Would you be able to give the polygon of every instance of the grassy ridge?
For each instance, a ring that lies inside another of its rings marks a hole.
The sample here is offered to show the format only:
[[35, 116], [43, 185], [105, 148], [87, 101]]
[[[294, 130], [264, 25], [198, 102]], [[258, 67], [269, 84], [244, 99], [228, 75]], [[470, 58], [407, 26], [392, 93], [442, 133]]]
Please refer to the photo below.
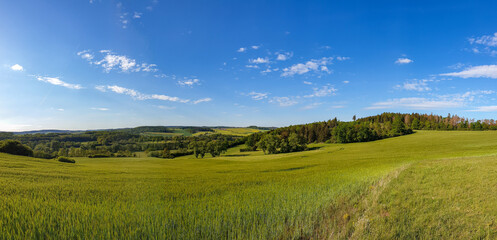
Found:
[[365, 143], [322, 145], [311, 146], [319, 149], [305, 152], [271, 155], [264, 155], [260, 152], [250, 153], [238, 153], [236, 147], [220, 158], [194, 159], [188, 156], [170, 160], [146, 158], [95, 159], [79, 158], [76, 164], [66, 164], [50, 161], [0, 154], [0, 233], [2, 238], [133, 238], [185, 239], [204, 238], [216, 239], [225, 238], [293, 238], [314, 236], [322, 228], [333, 229], [333, 225], [316, 225], [329, 218], [325, 210], [337, 203], [343, 197], [359, 196], [373, 184], [396, 169], [409, 164], [428, 159], [497, 154], [497, 132], [421, 132], [412, 135]]

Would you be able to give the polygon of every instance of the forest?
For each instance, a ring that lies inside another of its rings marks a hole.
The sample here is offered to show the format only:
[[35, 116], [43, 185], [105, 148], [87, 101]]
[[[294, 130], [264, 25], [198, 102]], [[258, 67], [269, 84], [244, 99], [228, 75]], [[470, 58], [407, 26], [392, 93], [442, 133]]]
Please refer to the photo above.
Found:
[[[13, 140], [19, 143], [4, 141], [0, 148], [0, 152], [13, 151], [4, 148], [23, 145], [22, 154], [47, 159], [59, 157], [88, 157], [92, 158], [111, 157], [133, 157], [138, 152], [145, 152], [149, 157], [170, 158], [187, 155], [193, 155], [198, 158], [203, 158], [207, 153], [214, 157], [219, 156], [229, 148], [240, 145], [245, 144], [240, 150], [241, 152], [261, 150], [266, 154], [271, 154], [304, 151], [308, 149], [307, 145], [313, 143], [341, 143], [364, 142], [410, 134], [415, 130], [453, 130], [470, 131], [497, 130], [497, 123], [494, 119], [477, 120], [460, 117], [456, 115], [441, 116], [431, 114], [407, 113], [383, 113], [378, 115], [356, 119], [348, 122], [340, 121], [335, 118], [325, 121], [278, 128], [259, 128], [265, 130], [246, 136], [240, 136], [225, 134], [216, 134], [212, 128], [204, 127], [180, 127], [191, 134], [199, 132], [211, 132], [207, 134], [184, 136], [150, 135], [145, 133], [168, 133], [172, 132], [171, 128], [159, 126], [148, 126], [124, 129], [78, 132], [67, 132], [24, 134], [18, 134], [10, 132], [0, 132], [0, 140]], [[249, 128], [258, 128], [253, 126]]]

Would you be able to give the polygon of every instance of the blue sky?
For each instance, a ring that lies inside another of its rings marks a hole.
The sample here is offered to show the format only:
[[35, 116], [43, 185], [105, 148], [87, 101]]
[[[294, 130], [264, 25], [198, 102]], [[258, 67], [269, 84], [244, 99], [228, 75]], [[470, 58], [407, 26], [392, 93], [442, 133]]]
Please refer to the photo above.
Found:
[[0, 1], [0, 130], [11, 131], [42, 129], [95, 129], [129, 127], [148, 125], [249, 126], [280, 126], [326, 120], [336, 117], [342, 120], [388, 112], [414, 112], [458, 115], [477, 119], [496, 118], [497, 108], [497, 14], [497, 3], [493, 1], [411, 1], [166, 1], [162, 0], [132, 1], [91, 0], [69, 1], [20, 1]]

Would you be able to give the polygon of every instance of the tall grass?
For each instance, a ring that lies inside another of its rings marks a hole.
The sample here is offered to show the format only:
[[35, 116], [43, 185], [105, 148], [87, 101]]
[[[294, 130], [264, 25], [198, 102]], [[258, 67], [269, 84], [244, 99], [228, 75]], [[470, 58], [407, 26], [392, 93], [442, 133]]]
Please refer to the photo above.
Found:
[[240, 153], [233, 148], [222, 158], [193, 159], [189, 156], [170, 160], [146, 158], [93, 159], [77, 158], [75, 164], [65, 164], [50, 160], [43, 160], [0, 154], [0, 238], [7, 239], [45, 238], [58, 239], [90, 239], [94, 238], [119, 239], [259, 239], [312, 237], [328, 216], [324, 212], [341, 198], [360, 195], [372, 184], [390, 172], [406, 164], [425, 159], [491, 154], [497, 152], [496, 132], [420, 132], [412, 135], [373, 142], [341, 145], [315, 145], [320, 149], [306, 152], [271, 155], [264, 155], [260, 152], [250, 153]]

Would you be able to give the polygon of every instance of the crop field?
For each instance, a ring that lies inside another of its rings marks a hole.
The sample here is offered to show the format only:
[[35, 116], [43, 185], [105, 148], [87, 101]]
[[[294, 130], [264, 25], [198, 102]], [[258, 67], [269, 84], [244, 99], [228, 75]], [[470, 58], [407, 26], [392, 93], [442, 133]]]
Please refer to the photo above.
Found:
[[253, 133], [256, 133], [261, 131], [261, 130], [250, 128], [214, 128], [214, 132], [202, 132], [196, 133], [193, 135], [212, 134], [219, 134], [228, 135], [243, 136], [247, 136]]
[[173, 159], [141, 158], [114, 158], [100, 159], [76, 158], [76, 164], [59, 163], [54, 161], [0, 154], [0, 239], [96, 239], [200, 239], [349, 238], [473, 238], [496, 237], [497, 225], [496, 189], [497, 183], [497, 131], [420, 131], [411, 135], [364, 143], [311, 145], [313, 150], [296, 153], [265, 155], [260, 152], [239, 152], [239, 148], [232, 148], [222, 157], [198, 159], [188, 156]]
[[193, 134], [189, 131], [186, 129], [179, 129], [174, 128], [172, 132], [167, 133], [155, 132], [147, 132], [143, 133], [143, 135], [152, 136], [164, 136], [168, 137], [181, 136], [195, 136], [207, 134], [219, 134], [228, 135], [243, 136], [247, 136], [253, 133], [256, 133], [261, 131], [261, 130], [250, 128], [213, 128], [214, 132], [205, 131], [201, 131]]

